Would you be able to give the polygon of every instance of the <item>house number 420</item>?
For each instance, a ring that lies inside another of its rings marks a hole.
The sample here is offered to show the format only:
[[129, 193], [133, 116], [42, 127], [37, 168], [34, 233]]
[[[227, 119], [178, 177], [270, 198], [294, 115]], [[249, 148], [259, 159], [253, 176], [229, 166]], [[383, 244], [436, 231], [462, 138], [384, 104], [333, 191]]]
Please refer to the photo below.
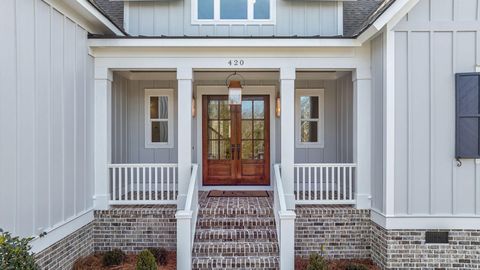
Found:
[[229, 60], [228, 63], [229, 66], [243, 66], [245, 63], [245, 61], [241, 59], [238, 59], [234, 60]]

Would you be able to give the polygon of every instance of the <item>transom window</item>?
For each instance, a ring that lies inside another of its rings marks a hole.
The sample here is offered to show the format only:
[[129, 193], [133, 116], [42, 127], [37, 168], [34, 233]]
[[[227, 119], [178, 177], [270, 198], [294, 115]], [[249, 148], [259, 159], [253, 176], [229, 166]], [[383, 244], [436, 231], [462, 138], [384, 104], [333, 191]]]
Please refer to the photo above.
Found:
[[229, 24], [234, 23], [242, 24], [251, 22], [252, 23], [273, 23], [273, 13], [275, 0], [192, 0], [192, 11], [193, 17], [191, 22], [201, 24], [207, 23], [218, 24], [225, 23]]
[[145, 148], [173, 148], [173, 89], [145, 89]]
[[317, 89], [315, 90], [297, 90], [295, 103], [296, 111], [295, 109], [296, 119], [296, 146], [305, 148], [308, 147], [313, 147], [324, 148], [324, 89]]

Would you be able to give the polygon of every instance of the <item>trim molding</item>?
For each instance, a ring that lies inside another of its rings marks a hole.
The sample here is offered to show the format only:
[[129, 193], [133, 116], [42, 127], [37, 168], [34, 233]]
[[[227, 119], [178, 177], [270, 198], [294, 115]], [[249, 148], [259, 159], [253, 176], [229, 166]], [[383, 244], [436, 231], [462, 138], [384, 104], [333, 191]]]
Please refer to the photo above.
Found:
[[371, 212], [371, 220], [380, 226], [388, 230], [420, 230], [439, 229], [452, 230], [456, 229], [463, 230], [480, 230], [480, 220], [479, 216], [471, 215], [459, 215], [455, 216], [441, 215], [424, 216], [426, 215], [404, 216], [387, 216], [372, 209]]
[[38, 253], [44, 250], [59, 241], [63, 239], [72, 233], [93, 221], [94, 219], [93, 208], [83, 212], [76, 216], [56, 225], [52, 228], [46, 231], [47, 235], [43, 237], [36, 237], [31, 243], [33, 253]]

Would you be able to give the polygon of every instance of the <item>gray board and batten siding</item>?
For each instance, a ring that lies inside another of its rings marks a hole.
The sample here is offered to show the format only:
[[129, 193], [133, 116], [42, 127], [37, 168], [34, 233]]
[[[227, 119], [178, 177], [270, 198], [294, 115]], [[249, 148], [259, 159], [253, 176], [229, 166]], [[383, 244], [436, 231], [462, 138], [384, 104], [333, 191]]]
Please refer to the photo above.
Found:
[[41, 0], [3, 0], [0, 12], [0, 23], [2, 30], [0, 37], [0, 208], [0, 227], [18, 236], [28, 236], [37, 235], [70, 219], [80, 215], [93, 207], [93, 120], [93, 58], [88, 55], [87, 38], [87, 31]]
[[338, 1], [307, 1], [285, 0], [276, 0], [276, 22], [272, 24], [250, 24], [246, 25], [238, 24], [204, 24], [200, 25], [192, 24], [192, 17], [191, 0], [173, 0], [171, 1], [134, 1], [126, 2], [127, 17], [126, 30], [132, 36], [243, 36], [333, 36], [342, 35], [343, 30], [339, 32], [340, 11]]
[[476, 66], [480, 65], [480, 0], [421, 0], [395, 28], [395, 183], [394, 210], [396, 216], [417, 215], [465, 216], [480, 215], [480, 165], [472, 159], [463, 159], [461, 167], [457, 167], [455, 156], [455, 73], [475, 72]]
[[[112, 163], [176, 163], [178, 158], [177, 139], [178, 134], [177, 111], [182, 105], [177, 104], [177, 83], [173, 80], [129, 80], [115, 73], [112, 88]], [[352, 119], [353, 115], [352, 108], [353, 96], [351, 75], [348, 74], [336, 80], [323, 80], [297, 81], [295, 86], [299, 89], [325, 89], [325, 148], [295, 148], [295, 163], [314, 163], [325, 162], [329, 163], [342, 162], [352, 162], [353, 156], [352, 138], [353, 134]], [[165, 88], [174, 89], [174, 148], [145, 148], [144, 90], [150, 88]], [[197, 162], [197, 122], [194, 118], [192, 122], [192, 156], [193, 162]], [[280, 162], [280, 118], [275, 118], [275, 131], [276, 162]], [[194, 93], [198, 85], [223, 85], [225, 81], [194, 81]], [[275, 85], [278, 90], [278, 81], [247, 81], [247, 85]], [[197, 117], [201, 117], [201, 113], [197, 112]]]

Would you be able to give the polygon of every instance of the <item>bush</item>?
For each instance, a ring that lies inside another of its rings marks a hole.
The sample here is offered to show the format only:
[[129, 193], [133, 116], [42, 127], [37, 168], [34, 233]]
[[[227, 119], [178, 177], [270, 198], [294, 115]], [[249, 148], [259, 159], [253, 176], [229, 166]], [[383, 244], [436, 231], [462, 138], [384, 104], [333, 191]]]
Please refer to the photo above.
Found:
[[369, 268], [367, 266], [360, 264], [351, 263], [349, 264], [345, 267], [345, 270], [368, 270]]
[[137, 256], [136, 270], [156, 270], [157, 268], [157, 266], [155, 258], [153, 254], [148, 250], [144, 250]]
[[35, 262], [33, 254], [30, 252], [31, 248], [29, 244], [32, 238], [28, 238], [12, 237], [11, 234], [0, 229], [0, 269], [5, 270], [34, 270], [39, 269]]
[[165, 265], [167, 264], [167, 260], [168, 252], [165, 248], [149, 248], [148, 250], [153, 254], [156, 260], [159, 265]]
[[126, 257], [126, 255], [122, 250], [118, 249], [114, 249], [112, 250], [107, 252], [103, 254], [102, 260], [103, 266], [112, 266], [119, 265], [123, 263]]
[[317, 253], [312, 253], [309, 258], [309, 262], [307, 268], [307, 270], [327, 270], [328, 267], [327, 262], [324, 257], [320, 255]]

